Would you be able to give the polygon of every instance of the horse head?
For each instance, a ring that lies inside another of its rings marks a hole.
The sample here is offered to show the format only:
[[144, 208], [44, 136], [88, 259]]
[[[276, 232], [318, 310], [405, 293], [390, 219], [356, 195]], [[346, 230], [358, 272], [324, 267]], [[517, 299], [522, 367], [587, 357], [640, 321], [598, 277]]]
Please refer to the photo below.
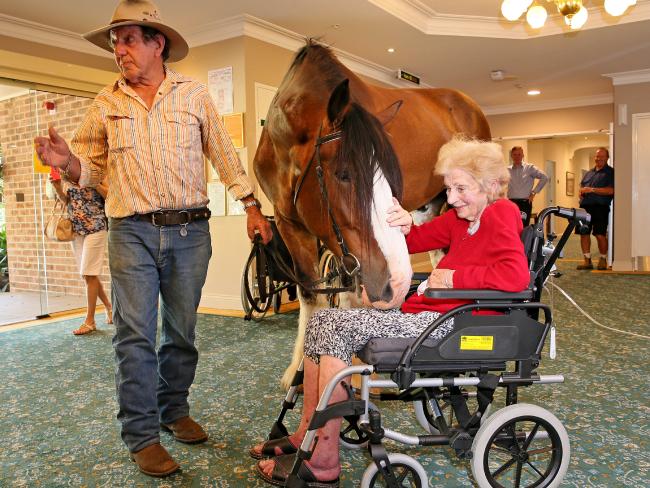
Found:
[[[379, 308], [389, 308], [400, 304], [409, 288], [412, 272], [404, 238], [399, 229], [389, 227], [386, 221], [388, 208], [393, 205], [393, 197], [401, 199], [403, 189], [402, 176], [397, 157], [380, 120], [351, 98], [349, 84], [347, 78], [335, 88], [330, 96], [325, 115], [319, 126], [313, 152], [296, 185], [294, 193], [294, 205], [311, 231], [342, 259], [344, 273], [351, 274], [358, 262], [365, 302]], [[309, 180], [317, 181], [317, 190], [312, 183], [309, 193], [304, 190]], [[390, 107], [390, 119], [399, 107]]]

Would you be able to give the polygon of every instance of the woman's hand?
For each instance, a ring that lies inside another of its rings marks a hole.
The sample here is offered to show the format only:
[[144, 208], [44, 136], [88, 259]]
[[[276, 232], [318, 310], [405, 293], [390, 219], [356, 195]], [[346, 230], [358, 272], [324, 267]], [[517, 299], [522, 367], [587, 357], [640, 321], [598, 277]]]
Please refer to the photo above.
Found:
[[428, 288], [453, 288], [453, 275], [455, 271], [450, 269], [434, 269], [429, 276], [428, 281]]
[[50, 175], [49, 180], [53, 187], [57, 196], [57, 197], [61, 202], [66, 203], [67, 201], [67, 193], [63, 189], [62, 181], [59, 179], [54, 179]]
[[389, 207], [387, 211], [388, 215], [386, 222], [392, 227], [399, 227], [403, 235], [407, 235], [410, 231], [413, 223], [413, 220], [409, 212], [402, 208], [397, 199], [393, 197], [393, 206]]

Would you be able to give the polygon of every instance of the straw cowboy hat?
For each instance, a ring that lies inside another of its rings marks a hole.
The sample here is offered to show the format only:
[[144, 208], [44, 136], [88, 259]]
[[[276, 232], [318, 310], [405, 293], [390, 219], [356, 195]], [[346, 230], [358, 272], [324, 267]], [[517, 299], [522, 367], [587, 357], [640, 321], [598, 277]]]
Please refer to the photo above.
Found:
[[159, 10], [153, 1], [145, 0], [121, 0], [115, 10], [113, 16], [109, 25], [84, 34], [83, 37], [92, 43], [105, 50], [114, 52], [109, 43], [110, 30], [118, 27], [132, 25], [148, 26], [156, 29], [166, 36], [169, 43], [169, 62], [179, 61], [187, 55], [189, 49], [187, 43], [177, 31], [164, 23], [160, 16]]

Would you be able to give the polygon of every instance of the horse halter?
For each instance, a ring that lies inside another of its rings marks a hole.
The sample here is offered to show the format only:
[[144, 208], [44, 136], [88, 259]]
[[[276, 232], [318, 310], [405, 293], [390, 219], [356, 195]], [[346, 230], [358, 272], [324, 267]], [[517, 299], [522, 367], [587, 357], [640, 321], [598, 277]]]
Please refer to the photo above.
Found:
[[[326, 276], [313, 282], [307, 290], [313, 293], [335, 293], [355, 290], [360, 293], [360, 272], [361, 266], [357, 257], [349, 251], [331, 208], [324, 175], [320, 152], [320, 147], [325, 144], [343, 138], [343, 130], [338, 130], [321, 137], [322, 127], [321, 123], [315, 145], [315, 150], [296, 186], [293, 199], [294, 208], [296, 206], [297, 200], [305, 179], [314, 161], [316, 161], [316, 173], [322, 200], [326, 205], [333, 230], [342, 253], [340, 264]], [[345, 286], [334, 288], [313, 288], [319, 284], [329, 282], [340, 275]]]

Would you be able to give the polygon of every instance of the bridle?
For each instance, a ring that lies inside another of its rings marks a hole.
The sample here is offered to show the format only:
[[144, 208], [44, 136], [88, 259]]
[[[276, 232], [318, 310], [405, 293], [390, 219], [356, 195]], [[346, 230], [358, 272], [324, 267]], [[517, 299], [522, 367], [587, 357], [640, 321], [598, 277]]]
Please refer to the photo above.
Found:
[[[293, 205], [296, 206], [298, 197], [306, 177], [312, 165], [316, 162], [315, 170], [320, 189], [321, 199], [326, 205], [332, 227], [342, 254], [341, 258], [336, 260], [337, 264], [327, 275], [309, 284], [309, 287], [302, 286], [307, 291], [314, 293], [325, 293], [329, 294], [347, 291], [356, 291], [360, 293], [361, 266], [357, 257], [349, 251], [331, 208], [323, 170], [320, 152], [321, 145], [343, 138], [343, 130], [338, 130], [321, 137], [322, 127], [321, 123], [315, 143], [314, 152], [296, 185], [293, 198]], [[323, 283], [328, 283], [340, 276], [343, 287], [336, 287], [316, 288]]]

